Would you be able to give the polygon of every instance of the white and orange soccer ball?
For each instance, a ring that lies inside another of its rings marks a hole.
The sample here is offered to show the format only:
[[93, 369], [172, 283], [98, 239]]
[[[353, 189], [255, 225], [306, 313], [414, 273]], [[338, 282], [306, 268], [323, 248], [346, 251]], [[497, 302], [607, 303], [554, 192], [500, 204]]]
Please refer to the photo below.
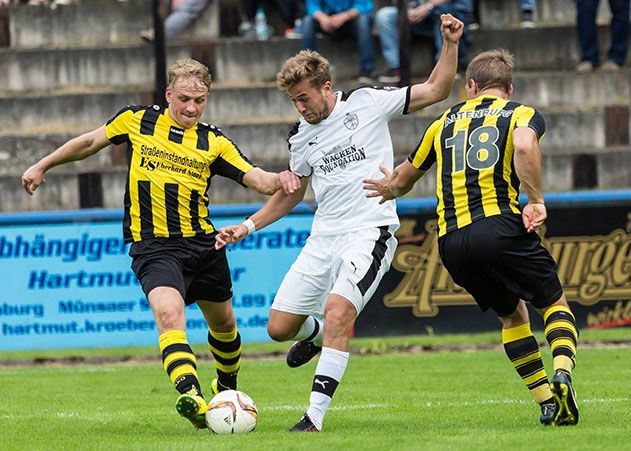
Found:
[[207, 424], [210, 431], [215, 434], [237, 434], [250, 432], [254, 430], [257, 424], [258, 418], [258, 412], [254, 401], [246, 394], [240, 391], [234, 390], [227, 390], [221, 392], [214, 396], [208, 405], [208, 409], [206, 413]]

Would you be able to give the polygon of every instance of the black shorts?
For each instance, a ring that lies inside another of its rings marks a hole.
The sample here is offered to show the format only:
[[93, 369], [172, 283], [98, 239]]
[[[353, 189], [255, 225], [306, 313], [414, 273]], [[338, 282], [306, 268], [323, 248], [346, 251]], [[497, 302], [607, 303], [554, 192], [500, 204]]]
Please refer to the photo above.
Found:
[[133, 259], [131, 267], [141, 284], [143, 290], [146, 296], [154, 288], [163, 286], [172, 287], [178, 290], [188, 305], [198, 301], [224, 302], [232, 296], [232, 286], [229, 268], [224, 248], [218, 251], [214, 249], [215, 240], [213, 234], [199, 237], [181, 238], [153, 238], [133, 243], [130, 248], [129, 255]]
[[439, 252], [444, 265], [456, 283], [467, 290], [483, 310], [491, 308], [501, 317], [514, 313], [520, 298], [538, 308], [544, 308], [557, 301], [562, 296], [562, 288], [557, 275], [557, 265], [536, 233], [527, 233], [520, 215], [497, 215], [477, 221], [463, 228], [448, 233], [439, 239]]

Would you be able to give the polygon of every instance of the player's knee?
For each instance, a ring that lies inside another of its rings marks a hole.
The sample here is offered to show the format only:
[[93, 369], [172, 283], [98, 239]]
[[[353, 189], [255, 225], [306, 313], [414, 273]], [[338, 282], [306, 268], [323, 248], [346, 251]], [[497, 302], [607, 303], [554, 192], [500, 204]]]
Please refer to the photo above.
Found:
[[292, 331], [287, 330], [285, 326], [270, 322], [267, 326], [268, 336], [273, 340], [279, 342], [283, 342], [292, 339], [295, 334], [296, 333], [292, 334]]
[[155, 315], [160, 330], [178, 329], [182, 329], [184, 321], [183, 312], [178, 308], [174, 306], [167, 306], [169, 307], [164, 307], [157, 311]]

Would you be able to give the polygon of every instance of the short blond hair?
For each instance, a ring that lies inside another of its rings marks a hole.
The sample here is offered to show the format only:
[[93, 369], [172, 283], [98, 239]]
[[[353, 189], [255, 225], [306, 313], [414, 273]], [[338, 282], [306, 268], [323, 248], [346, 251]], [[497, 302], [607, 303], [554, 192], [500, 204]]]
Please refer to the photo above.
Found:
[[208, 68], [203, 64], [191, 58], [178, 59], [168, 70], [168, 85], [173, 87], [178, 80], [182, 78], [194, 78], [205, 87], [208, 92], [211, 86], [211, 76]]
[[277, 83], [278, 89], [284, 91], [300, 83], [305, 79], [309, 80], [311, 86], [317, 88], [321, 88], [327, 81], [331, 81], [330, 66], [328, 60], [315, 51], [309, 50], [303, 50], [292, 57], [286, 60], [281, 70], [277, 75]]
[[468, 81], [472, 79], [476, 82], [480, 90], [491, 88], [502, 88], [507, 94], [512, 83], [512, 75], [514, 67], [514, 59], [512, 54], [506, 50], [502, 49], [495, 49], [479, 53], [469, 64], [466, 71], [466, 80]]

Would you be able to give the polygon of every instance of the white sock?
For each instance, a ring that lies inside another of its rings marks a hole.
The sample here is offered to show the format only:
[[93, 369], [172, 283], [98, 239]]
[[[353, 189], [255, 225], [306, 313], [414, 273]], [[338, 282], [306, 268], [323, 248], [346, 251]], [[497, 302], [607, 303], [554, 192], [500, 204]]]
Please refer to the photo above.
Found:
[[323, 325], [321, 321], [310, 315], [303, 323], [297, 334], [294, 336], [293, 340], [298, 341], [311, 341], [318, 346], [322, 346], [323, 330]]
[[316, 369], [310, 397], [310, 405], [307, 411], [308, 416], [316, 427], [321, 431], [324, 416], [330, 404], [333, 395], [346, 369], [349, 357], [349, 353], [340, 351], [332, 348], [323, 347]]

